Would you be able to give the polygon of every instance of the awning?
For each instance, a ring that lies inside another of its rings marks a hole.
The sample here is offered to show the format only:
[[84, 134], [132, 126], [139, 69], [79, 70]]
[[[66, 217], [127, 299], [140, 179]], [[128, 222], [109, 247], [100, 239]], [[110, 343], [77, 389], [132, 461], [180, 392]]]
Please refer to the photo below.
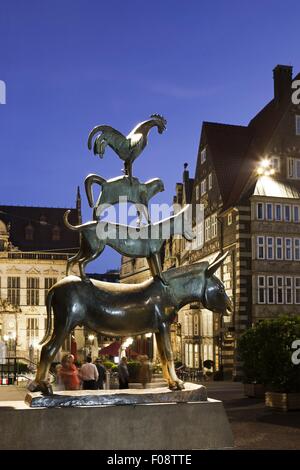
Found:
[[113, 342], [109, 345], [101, 349], [98, 354], [100, 355], [117, 356], [119, 355], [119, 351], [121, 344], [120, 342], [116, 341], [114, 342]]

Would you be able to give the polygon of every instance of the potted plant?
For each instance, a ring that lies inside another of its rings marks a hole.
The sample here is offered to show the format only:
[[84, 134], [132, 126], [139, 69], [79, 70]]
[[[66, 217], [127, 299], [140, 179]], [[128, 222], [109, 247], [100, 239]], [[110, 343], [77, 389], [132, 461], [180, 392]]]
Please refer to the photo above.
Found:
[[279, 409], [284, 411], [300, 409], [300, 366], [292, 363], [292, 352], [293, 354], [292, 344], [295, 340], [300, 338], [300, 317], [292, 317], [284, 316], [273, 320], [267, 320], [260, 323], [257, 327], [262, 335], [265, 339], [262, 349], [262, 354], [263, 360], [262, 369], [263, 381], [266, 385], [266, 389], [265, 400], [266, 406]]
[[261, 359], [262, 349], [262, 345], [263, 339], [256, 327], [254, 327], [247, 330], [238, 340], [238, 351], [240, 359], [243, 363], [244, 385], [244, 392], [247, 397], [256, 398], [265, 398], [265, 388], [262, 377], [261, 371], [262, 357]]

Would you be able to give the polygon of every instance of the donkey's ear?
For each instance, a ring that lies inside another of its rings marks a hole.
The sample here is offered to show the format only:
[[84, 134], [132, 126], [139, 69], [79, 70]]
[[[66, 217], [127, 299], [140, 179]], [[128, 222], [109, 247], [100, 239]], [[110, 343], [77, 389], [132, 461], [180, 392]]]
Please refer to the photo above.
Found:
[[230, 252], [228, 251], [221, 255], [219, 254], [206, 269], [206, 273], [207, 277], [211, 277], [217, 270], [221, 265]]

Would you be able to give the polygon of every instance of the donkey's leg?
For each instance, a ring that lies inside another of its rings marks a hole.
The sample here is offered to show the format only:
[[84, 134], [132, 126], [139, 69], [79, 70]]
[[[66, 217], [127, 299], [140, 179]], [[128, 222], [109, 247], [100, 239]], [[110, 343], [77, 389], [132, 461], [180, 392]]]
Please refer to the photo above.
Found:
[[170, 376], [168, 368], [167, 359], [163, 342], [163, 339], [160, 333], [156, 333], [155, 336], [158, 350], [162, 365], [162, 369], [163, 377], [168, 383], [168, 385], [170, 389], [174, 389], [175, 388], [175, 384], [172, 380]]
[[48, 375], [50, 366], [55, 356], [58, 352], [68, 334], [70, 333], [69, 329], [65, 328], [57, 333], [53, 332], [51, 339], [43, 346], [41, 352], [40, 361], [37, 372], [35, 380], [29, 385], [29, 390], [34, 391], [41, 391], [47, 395], [52, 394], [52, 388], [48, 382]]
[[175, 370], [173, 356], [172, 348], [170, 338], [170, 329], [168, 324], [166, 323], [162, 323], [160, 327], [160, 334], [162, 339], [162, 343], [165, 350], [165, 354], [167, 361], [168, 370], [171, 378], [172, 383], [175, 384], [175, 388], [178, 389], [183, 389], [184, 387], [184, 383], [178, 378], [176, 373]]

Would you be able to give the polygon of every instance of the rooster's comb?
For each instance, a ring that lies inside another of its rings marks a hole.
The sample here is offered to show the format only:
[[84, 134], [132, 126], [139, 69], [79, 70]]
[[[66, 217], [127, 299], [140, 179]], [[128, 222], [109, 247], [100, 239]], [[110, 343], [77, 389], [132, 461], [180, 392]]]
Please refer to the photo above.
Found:
[[167, 124], [167, 120], [161, 115], [156, 113], [153, 114], [152, 113], [150, 117], [152, 118], [156, 118], [161, 120], [165, 125]]

